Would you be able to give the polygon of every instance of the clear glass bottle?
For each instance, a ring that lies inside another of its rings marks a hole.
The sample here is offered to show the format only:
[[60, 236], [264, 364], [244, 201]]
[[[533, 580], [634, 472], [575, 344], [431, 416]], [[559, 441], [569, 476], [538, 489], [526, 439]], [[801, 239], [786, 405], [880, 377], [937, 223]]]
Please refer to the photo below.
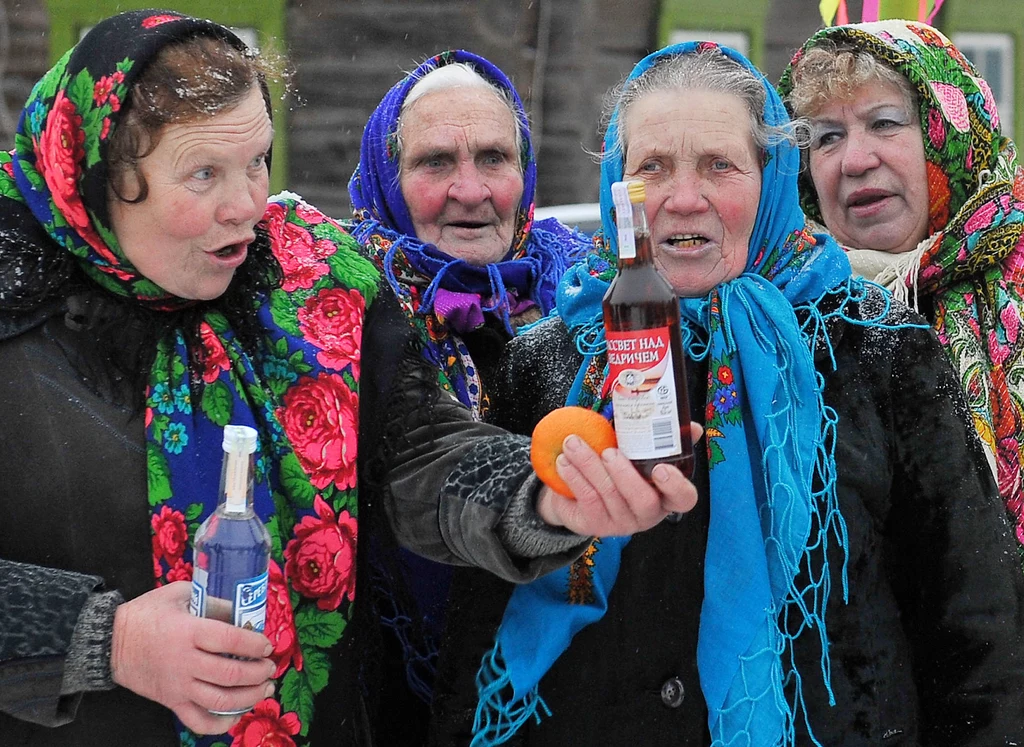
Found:
[[[270, 535], [253, 510], [254, 455], [257, 444], [257, 431], [247, 426], [227, 425], [224, 430], [223, 445], [224, 452], [220, 483], [220, 495], [217, 508], [196, 531], [194, 546], [193, 580], [190, 610], [193, 615], [217, 619], [260, 632], [264, 630], [266, 613], [269, 559], [271, 547]], [[215, 715], [238, 715], [242, 711]]]
[[689, 432], [689, 410], [685, 361], [681, 340], [678, 296], [654, 266], [652, 243], [645, 210], [645, 184], [639, 181], [613, 183], [612, 194], [615, 205], [619, 254], [617, 273], [603, 299], [603, 313], [608, 347], [609, 377], [618, 447], [649, 480], [654, 466], [660, 463], [673, 464], [688, 477], [692, 476], [694, 457]]

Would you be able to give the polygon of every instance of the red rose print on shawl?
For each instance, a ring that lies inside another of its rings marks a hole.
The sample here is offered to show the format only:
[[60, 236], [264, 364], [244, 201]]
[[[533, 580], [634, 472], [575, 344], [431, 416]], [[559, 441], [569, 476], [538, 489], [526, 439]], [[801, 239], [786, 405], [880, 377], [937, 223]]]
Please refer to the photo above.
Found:
[[85, 134], [81, 128], [82, 118], [63, 90], [57, 93], [44, 130], [36, 146], [38, 162], [37, 167], [49, 188], [54, 205], [71, 227], [105, 259], [112, 264], [120, 262], [109, 250], [93, 228], [89, 216], [78, 192], [78, 179], [80, 175], [80, 164], [85, 156], [84, 146]]
[[357, 522], [346, 510], [336, 517], [334, 511], [318, 495], [313, 503], [318, 516], [306, 516], [295, 528], [295, 538], [290, 540], [285, 550], [286, 573], [294, 589], [304, 596], [318, 598], [317, 605], [322, 610], [335, 610], [341, 603], [344, 595], [353, 601], [355, 592], [355, 565], [357, 534]]
[[287, 292], [312, 288], [316, 281], [329, 272], [329, 267], [323, 260], [337, 252], [337, 246], [332, 242], [325, 239], [316, 240], [307, 229], [294, 223], [285, 221], [285, 208], [272, 202], [268, 207], [264, 217], [266, 221], [274, 254], [281, 266], [284, 274], [282, 289]]
[[310, 225], [316, 225], [325, 221], [326, 216], [318, 210], [299, 201], [295, 206], [296, 215], [305, 222]]
[[184, 561], [184, 559], [179, 558], [168, 572], [167, 577], [167, 582], [182, 581], [191, 581], [193, 574], [193, 565]]
[[165, 14], [161, 15], [150, 16], [143, 20], [141, 24], [143, 28], [150, 29], [168, 22], [179, 20], [182, 17], [174, 15]]
[[282, 407], [277, 409], [277, 415], [301, 465], [315, 488], [322, 489], [333, 483], [339, 489], [352, 488], [356, 482], [356, 454], [358, 419], [358, 397], [339, 375], [321, 372], [316, 379], [304, 377], [284, 394]]
[[295, 670], [301, 670], [303, 666], [302, 652], [299, 646], [293, 611], [284, 575], [276, 561], [271, 560], [269, 566], [269, 574], [266, 619], [264, 634], [273, 644], [272, 658], [278, 666], [272, 678], [279, 678], [294, 660]]
[[228, 370], [231, 365], [222, 343], [208, 323], [204, 322], [200, 326], [200, 335], [203, 348], [203, 370], [202, 377], [204, 382], [209, 384], [217, 380], [221, 371]]
[[292, 737], [301, 731], [301, 723], [297, 715], [291, 712], [281, 715], [281, 705], [273, 699], [265, 699], [254, 706], [253, 710], [242, 716], [239, 722], [229, 730], [229, 734], [234, 738], [230, 747], [288, 747], [296, 745]]
[[159, 513], [154, 513], [151, 518], [151, 524], [153, 531], [153, 549], [155, 558], [165, 558], [169, 566], [173, 566], [183, 556], [188, 540], [188, 532], [183, 514], [165, 505], [161, 509]]
[[303, 336], [311, 343], [320, 349], [316, 356], [319, 363], [325, 367], [341, 371], [350, 362], [353, 366], [353, 374], [358, 376], [362, 326], [365, 304], [364, 298], [358, 291], [329, 288], [308, 299], [304, 307], [298, 310], [297, 316]]

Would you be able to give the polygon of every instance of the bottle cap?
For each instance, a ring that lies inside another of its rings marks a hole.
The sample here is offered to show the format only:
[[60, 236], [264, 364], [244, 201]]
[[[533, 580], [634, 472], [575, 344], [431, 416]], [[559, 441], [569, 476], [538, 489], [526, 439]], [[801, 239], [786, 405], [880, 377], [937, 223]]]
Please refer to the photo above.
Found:
[[235, 425], [228, 425], [224, 427], [223, 441], [222, 445], [225, 452], [239, 454], [243, 454], [247, 455], [255, 452], [257, 443], [257, 431], [249, 426]]
[[645, 183], [642, 181], [630, 181], [625, 184], [627, 184], [629, 201], [634, 204], [645, 202], [646, 197], [645, 190]]

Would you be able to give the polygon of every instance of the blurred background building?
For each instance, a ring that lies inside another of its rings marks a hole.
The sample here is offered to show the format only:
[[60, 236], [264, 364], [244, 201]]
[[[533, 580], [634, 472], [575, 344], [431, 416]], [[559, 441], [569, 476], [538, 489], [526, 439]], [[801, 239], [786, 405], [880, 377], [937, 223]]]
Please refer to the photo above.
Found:
[[[466, 48], [492, 60], [512, 77], [529, 109], [539, 166], [538, 205], [590, 202], [597, 199], [598, 170], [590, 153], [600, 149], [599, 123], [603, 96], [644, 55], [668, 42], [708, 37], [741, 49], [775, 81], [793, 53], [822, 23], [817, 0], [161, 0], [0, 0], [0, 147], [11, 148], [17, 117], [34, 81], [97, 20], [124, 9], [156, 6], [208, 17], [237, 29], [251, 42], [283, 52], [295, 72], [290, 91], [278, 91], [273, 185], [287, 187], [337, 217], [348, 216], [347, 181], [356, 163], [363, 124], [386, 90], [404, 73], [426, 57], [450, 47]], [[1024, 98], [1018, 82], [1024, 75], [1024, 0], [947, 0], [935, 22], [979, 67], [995, 92], [1005, 129], [1024, 142]], [[919, 0], [882, 0], [884, 17], [916, 17]], [[851, 19], [860, 19], [860, 0], [847, 0]]]

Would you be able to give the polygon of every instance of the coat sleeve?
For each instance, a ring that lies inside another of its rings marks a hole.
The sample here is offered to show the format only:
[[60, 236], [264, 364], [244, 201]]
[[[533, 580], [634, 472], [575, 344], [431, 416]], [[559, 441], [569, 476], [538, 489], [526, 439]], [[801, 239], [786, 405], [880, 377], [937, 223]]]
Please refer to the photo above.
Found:
[[385, 292], [368, 313], [363, 349], [364, 379], [360, 395], [363, 503], [371, 512], [383, 511], [398, 542], [406, 548], [432, 560], [449, 564], [477, 566], [513, 582], [527, 582], [574, 560], [587, 546], [589, 539], [543, 524], [532, 509], [540, 485], [529, 462], [529, 439], [473, 419], [472, 413], [439, 385], [437, 369], [426, 362], [406, 320]]
[[51, 727], [60, 726], [74, 719], [83, 691], [111, 688], [109, 660], [114, 611], [121, 598], [118, 592], [100, 592], [101, 581], [98, 577], [0, 559], [0, 678], [0, 711], [20, 719]]
[[893, 507], [886, 530], [899, 549], [895, 584], [912, 652], [922, 718], [922, 744], [968, 746], [1024, 743], [1024, 663], [1021, 632], [1024, 627], [1024, 582], [1018, 550], [980, 443], [970, 420], [964, 397], [942, 348], [930, 330], [907, 330], [894, 355], [891, 408], [894, 443]]

